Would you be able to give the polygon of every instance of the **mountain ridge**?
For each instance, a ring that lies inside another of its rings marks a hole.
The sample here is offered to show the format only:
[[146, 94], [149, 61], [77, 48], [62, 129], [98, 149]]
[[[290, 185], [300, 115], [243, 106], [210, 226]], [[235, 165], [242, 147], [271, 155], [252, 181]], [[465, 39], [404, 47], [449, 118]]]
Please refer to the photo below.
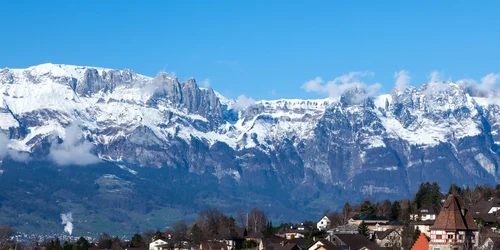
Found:
[[[207, 178], [210, 187], [227, 196], [221, 204], [229, 200], [240, 206], [247, 206], [241, 197], [225, 189], [239, 190], [245, 195], [274, 200], [283, 209], [287, 207], [299, 213], [320, 213], [325, 209], [337, 206], [349, 197], [353, 199], [368, 197], [379, 199], [411, 196], [422, 181], [437, 181], [444, 186], [454, 182], [471, 185], [497, 182], [499, 177], [500, 151], [500, 102], [495, 99], [475, 94], [474, 87], [462, 82], [431, 82], [418, 87], [395, 88], [388, 94], [371, 96], [360, 86], [347, 89], [340, 97], [312, 100], [290, 99], [268, 100], [232, 100], [209, 88], [200, 88], [192, 77], [183, 82], [163, 72], [151, 78], [131, 71], [66, 65], [44, 64], [26, 69], [0, 69], [0, 131], [8, 137], [8, 146], [0, 154], [0, 158], [21, 159], [28, 166], [47, 161], [56, 168], [66, 165], [89, 165], [88, 157], [97, 156], [100, 160], [90, 162], [115, 165], [126, 176], [129, 186], [117, 189], [121, 192], [135, 192], [132, 187], [142, 187], [141, 181], [155, 179], [151, 176], [143, 176], [141, 172], [175, 171], [174, 179], [192, 176], [187, 179]], [[94, 181], [99, 186], [110, 187], [103, 180], [120, 180], [121, 176], [109, 177], [104, 173]], [[194, 194], [202, 191], [187, 181], [173, 191], [189, 186]], [[63, 162], [57, 162], [61, 155], [71, 156]], [[193, 204], [207, 198], [193, 197]], [[151, 209], [163, 203], [151, 203]]]

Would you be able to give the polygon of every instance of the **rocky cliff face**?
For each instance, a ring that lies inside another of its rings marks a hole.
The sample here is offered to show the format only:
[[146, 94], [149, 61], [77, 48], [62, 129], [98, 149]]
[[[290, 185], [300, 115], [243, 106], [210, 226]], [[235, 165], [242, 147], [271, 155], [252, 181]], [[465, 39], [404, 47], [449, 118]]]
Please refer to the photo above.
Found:
[[46, 64], [24, 69], [5, 69], [0, 71], [0, 130], [9, 137], [8, 148], [30, 154], [30, 164], [50, 160], [52, 147], [68, 140], [67, 127], [76, 122], [82, 130], [75, 143], [92, 142], [95, 146], [91, 152], [107, 163], [147, 168], [178, 169], [180, 174], [209, 175], [217, 180], [218, 185], [249, 190], [259, 195], [272, 196], [284, 193], [283, 200], [306, 201], [294, 208], [300, 210], [306, 208], [327, 209], [331, 201], [344, 202], [346, 192], [352, 197], [392, 198], [406, 196], [415, 192], [421, 181], [438, 181], [445, 187], [453, 181], [461, 184], [492, 183], [498, 181], [500, 157], [500, 102], [490, 98], [473, 96], [467, 87], [453, 83], [428, 83], [419, 88], [411, 87], [393, 91], [389, 94], [372, 97], [359, 88], [348, 90], [338, 99], [260, 101], [242, 110], [234, 101], [225, 98], [211, 89], [201, 89], [193, 78], [181, 83], [177, 78], [161, 73], [153, 78], [140, 75], [130, 70], [111, 70], [98, 68]]

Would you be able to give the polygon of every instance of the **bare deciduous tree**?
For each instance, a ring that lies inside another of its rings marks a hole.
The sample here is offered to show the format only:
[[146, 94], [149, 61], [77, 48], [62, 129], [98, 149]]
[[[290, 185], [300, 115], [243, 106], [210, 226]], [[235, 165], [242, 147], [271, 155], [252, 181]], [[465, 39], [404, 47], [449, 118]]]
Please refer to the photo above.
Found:
[[196, 224], [200, 227], [204, 234], [206, 238], [210, 239], [217, 235], [217, 234], [223, 225], [225, 220], [225, 217], [223, 213], [219, 210], [215, 208], [209, 208], [200, 212], [198, 217], [196, 221]]
[[246, 217], [245, 212], [241, 209], [237, 209], [236, 213], [237, 221], [238, 225], [241, 227], [245, 228], [247, 227], [246, 222]]
[[173, 239], [177, 241], [181, 241], [182, 239], [186, 238], [188, 230], [188, 226], [186, 222], [183, 220], [179, 220], [181, 221], [178, 221], [172, 225], [172, 235]]
[[251, 232], [256, 232], [263, 231], [265, 228], [267, 223], [267, 219], [264, 212], [263, 211], [256, 208], [253, 208], [248, 215], [248, 230]]

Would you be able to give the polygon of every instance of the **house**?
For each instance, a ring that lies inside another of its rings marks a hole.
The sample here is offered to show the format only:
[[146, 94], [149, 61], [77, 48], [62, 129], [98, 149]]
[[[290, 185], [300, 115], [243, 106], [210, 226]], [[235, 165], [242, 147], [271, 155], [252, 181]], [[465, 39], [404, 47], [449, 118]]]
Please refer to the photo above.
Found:
[[370, 231], [377, 231], [396, 230], [401, 230], [403, 229], [403, 225], [398, 223], [397, 221], [388, 221], [390, 222], [382, 223], [381, 222], [375, 223], [365, 223]]
[[431, 207], [425, 207], [420, 209], [414, 213], [410, 214], [410, 220], [415, 221], [425, 221], [432, 220], [432, 221], [436, 220], [437, 214], [438, 214], [437, 210]]
[[388, 223], [389, 221], [390, 220], [383, 216], [381, 216], [363, 215], [361, 216], [356, 216], [348, 220], [349, 224], [354, 224], [358, 225], [362, 223], [361, 222], [377, 224], [375, 223]]
[[239, 228], [236, 227], [232, 228], [221, 228], [215, 238], [215, 241], [221, 242], [226, 244], [228, 249], [229, 250], [241, 249], [244, 240], [247, 235], [247, 232], [245, 228]]
[[376, 244], [381, 247], [384, 247], [392, 249], [401, 249], [402, 247], [402, 237], [399, 231], [392, 229], [388, 229], [390, 230], [383, 231], [379, 231], [374, 233], [374, 236]]
[[258, 245], [258, 250], [271, 250], [278, 249], [284, 246], [286, 242], [286, 240], [282, 238], [263, 238]]
[[258, 232], [251, 233], [250, 235], [246, 236], [246, 240], [252, 240], [256, 242], [258, 246], [264, 237], [264, 234], [262, 232], [258, 231]]
[[305, 249], [306, 241], [304, 238], [294, 238], [296, 239], [291, 239], [286, 241], [287, 244], [295, 244], [301, 249]]
[[415, 242], [412, 247], [411, 250], [429, 250], [429, 241], [427, 237], [424, 233], [421, 233], [420, 235]]
[[154, 241], [149, 244], [149, 250], [157, 250], [158, 247], [161, 246], [168, 244], [168, 242], [164, 240], [160, 239]]
[[317, 240], [312, 246], [307, 249], [310, 250], [342, 250], [342, 248], [341, 246], [337, 246], [331, 242], [327, 240]]
[[211, 241], [207, 241], [200, 244], [200, 250], [229, 250], [227, 244], [220, 242]]
[[331, 221], [328, 217], [328, 216], [324, 215], [326, 216], [324, 216], [316, 223], [316, 227], [320, 230], [323, 230], [328, 229], [331, 223]]
[[278, 234], [279, 236], [289, 240], [290, 239], [301, 238], [305, 238], [306, 236], [312, 229], [302, 224], [301, 225], [297, 227], [293, 227], [293, 226], [286, 230], [279, 233]]
[[333, 237], [332, 242], [337, 246], [341, 247], [345, 249], [356, 250], [376, 250], [381, 249], [379, 246], [364, 236], [359, 234], [334, 234]]
[[328, 237], [327, 237], [331, 242], [331, 237], [335, 234], [357, 234], [358, 232], [358, 225], [354, 224], [348, 224], [344, 225], [338, 226], [327, 231]]
[[430, 249], [435, 250], [458, 250], [469, 249], [478, 244], [476, 240], [477, 236], [478, 228], [470, 212], [466, 207], [462, 199], [456, 195], [449, 195], [446, 200], [434, 224], [431, 228], [431, 237], [429, 245]]
[[496, 237], [489, 236], [491, 237], [488, 237], [480, 244], [479, 249], [484, 250], [500, 250], [500, 237], [496, 236]]
[[496, 221], [499, 216], [498, 217], [498, 212], [500, 209], [500, 199], [498, 198], [492, 198], [486, 201], [482, 201], [478, 202], [475, 206], [471, 208], [471, 213], [474, 219], [484, 221], [487, 225], [491, 225]]
[[430, 234], [432, 225], [434, 225], [435, 221], [436, 220], [427, 220], [423, 221], [412, 221], [411, 220], [410, 225], [413, 226], [414, 230], [418, 229], [421, 233], [423, 233], [428, 237], [430, 237]]

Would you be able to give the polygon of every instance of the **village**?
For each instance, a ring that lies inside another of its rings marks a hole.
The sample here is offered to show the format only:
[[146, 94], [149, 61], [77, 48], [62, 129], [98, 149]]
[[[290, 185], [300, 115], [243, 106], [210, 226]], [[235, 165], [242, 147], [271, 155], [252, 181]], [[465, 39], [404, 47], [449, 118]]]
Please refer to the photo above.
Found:
[[[440, 210], [430, 206], [423, 207], [409, 214], [408, 229], [401, 221], [391, 220], [387, 217], [374, 214], [365, 214], [361, 211], [348, 211], [347, 222], [339, 225], [336, 215], [325, 215], [312, 225], [301, 224], [282, 229], [271, 235], [261, 231], [249, 232], [248, 228], [226, 228], [221, 230], [213, 240], [204, 241], [194, 246], [187, 240], [176, 241], [169, 235], [162, 239], [157, 239], [149, 244], [149, 250], [213, 250], [217, 249], [224, 250], [250, 249], [263, 250], [341, 250], [345, 249], [354, 250], [398, 249], [427, 250], [454, 250], [477, 249], [485, 250], [500, 249], [500, 239], [498, 224], [500, 212], [500, 197], [491, 197], [486, 200], [478, 201], [474, 207], [468, 208], [459, 194], [450, 194], [442, 198]], [[413, 242], [405, 245], [405, 231], [410, 231]]]
[[373, 203], [369, 200], [365, 200], [359, 205], [344, 204], [343, 211], [327, 212], [315, 221], [305, 221], [301, 223], [284, 223], [275, 227], [266, 217], [263, 211], [255, 208], [247, 213], [239, 213], [234, 217], [225, 215], [218, 209], [210, 208], [200, 212], [198, 218], [191, 224], [181, 221], [169, 227], [164, 231], [150, 231], [135, 235], [130, 239], [121, 239], [104, 233], [96, 240], [87, 237], [45, 240], [28, 245], [18, 244], [8, 232], [9, 226], [0, 226], [0, 249], [73, 250], [101, 250], [105, 249], [120, 250], [238, 250], [242, 249], [265, 250], [371, 250], [383, 249], [400, 250], [406, 249], [419, 250], [461, 250], [474, 249], [487, 250], [500, 249], [500, 184], [496, 188], [477, 186], [473, 189], [467, 187], [463, 189], [453, 184], [446, 195], [441, 192], [438, 183], [422, 183], [413, 200], [388, 201]]

